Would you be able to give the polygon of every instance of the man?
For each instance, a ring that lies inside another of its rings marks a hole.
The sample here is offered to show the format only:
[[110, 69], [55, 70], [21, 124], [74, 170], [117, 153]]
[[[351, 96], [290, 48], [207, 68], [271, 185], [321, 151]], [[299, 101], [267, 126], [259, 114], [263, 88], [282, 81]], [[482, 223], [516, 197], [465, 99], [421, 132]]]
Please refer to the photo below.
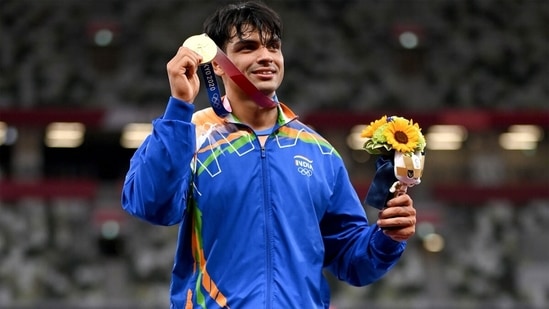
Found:
[[123, 208], [130, 213], [152, 223], [162, 225], [181, 224], [172, 275], [171, 292], [171, 308], [328, 308], [330, 300], [329, 288], [323, 274], [324, 267], [351, 285], [366, 285], [379, 279], [397, 262], [405, 247], [405, 241], [414, 234], [416, 218], [412, 200], [407, 194], [390, 199], [375, 224], [369, 225], [362, 205], [352, 186], [342, 160], [334, 148], [318, 134], [300, 122], [291, 110], [277, 99], [276, 92], [283, 80], [282, 25], [278, 14], [262, 3], [248, 2], [219, 8], [205, 23], [204, 31], [225, 53], [230, 60], [257, 89], [276, 103], [273, 107], [261, 107], [229, 75], [215, 59], [212, 63], [213, 69], [223, 82], [225, 91], [224, 101], [232, 112], [221, 118], [210, 108], [194, 112], [194, 101], [200, 89], [199, 66], [203, 57], [189, 48], [181, 47], [167, 65], [171, 94], [164, 115], [153, 122], [153, 131], [133, 156], [123, 189], [122, 200]]

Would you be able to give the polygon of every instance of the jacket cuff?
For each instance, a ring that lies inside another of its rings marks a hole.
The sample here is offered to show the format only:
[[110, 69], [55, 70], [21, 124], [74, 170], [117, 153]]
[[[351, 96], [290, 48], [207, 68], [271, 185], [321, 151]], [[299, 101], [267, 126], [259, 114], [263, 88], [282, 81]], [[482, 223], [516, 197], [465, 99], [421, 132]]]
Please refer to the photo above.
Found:
[[191, 121], [194, 110], [194, 105], [190, 103], [184, 101], [170, 96], [163, 118], [163, 119], [168, 120], [179, 120], [189, 122]]
[[374, 244], [375, 250], [386, 255], [400, 255], [404, 250], [406, 246], [406, 241], [399, 242], [392, 239], [388, 236], [384, 234], [381, 228], [374, 232], [379, 235], [374, 235]]

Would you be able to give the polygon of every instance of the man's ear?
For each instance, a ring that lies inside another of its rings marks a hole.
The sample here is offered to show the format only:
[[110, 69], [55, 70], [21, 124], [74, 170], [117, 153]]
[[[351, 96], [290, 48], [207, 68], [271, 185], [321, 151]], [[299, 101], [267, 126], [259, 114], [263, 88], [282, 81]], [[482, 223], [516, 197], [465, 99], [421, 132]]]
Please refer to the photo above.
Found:
[[219, 76], [221, 76], [225, 74], [225, 72], [223, 70], [216, 61], [212, 61], [211, 64], [212, 62], [213, 69], [215, 74]]

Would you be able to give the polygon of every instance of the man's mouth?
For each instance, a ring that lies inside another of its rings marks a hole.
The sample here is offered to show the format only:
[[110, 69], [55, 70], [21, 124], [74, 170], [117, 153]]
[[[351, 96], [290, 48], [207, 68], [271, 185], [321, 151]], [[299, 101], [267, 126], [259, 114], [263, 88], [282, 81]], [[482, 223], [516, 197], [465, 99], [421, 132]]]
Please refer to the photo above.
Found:
[[252, 73], [257, 76], [260, 77], [266, 78], [270, 78], [274, 76], [276, 72], [275, 70], [269, 69], [261, 69], [259, 70], [254, 70]]

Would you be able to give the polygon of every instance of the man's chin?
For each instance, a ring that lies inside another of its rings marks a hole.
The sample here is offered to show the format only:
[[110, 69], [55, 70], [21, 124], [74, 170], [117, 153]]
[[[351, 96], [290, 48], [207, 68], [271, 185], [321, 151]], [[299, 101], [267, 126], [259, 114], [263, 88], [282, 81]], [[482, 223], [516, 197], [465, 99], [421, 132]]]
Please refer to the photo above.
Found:
[[262, 93], [267, 96], [270, 97], [274, 96], [275, 92], [276, 92], [277, 88], [272, 85], [266, 86], [267, 85], [263, 85], [259, 84], [261, 85], [256, 85], [257, 89]]
[[271, 97], [273, 95], [274, 95], [276, 89], [270, 88], [258, 88], [259, 91], [265, 95]]

